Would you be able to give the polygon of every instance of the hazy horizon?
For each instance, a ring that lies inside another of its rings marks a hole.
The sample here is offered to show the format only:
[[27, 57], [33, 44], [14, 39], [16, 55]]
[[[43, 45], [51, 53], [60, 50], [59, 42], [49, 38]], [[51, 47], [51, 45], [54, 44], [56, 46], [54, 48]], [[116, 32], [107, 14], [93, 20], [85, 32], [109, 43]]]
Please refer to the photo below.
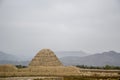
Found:
[[0, 51], [6, 52], [11, 54], [24, 56], [29, 55], [33, 55], [40, 50], [44, 48], [48, 48], [54, 51], [84, 51], [90, 54], [101, 52], [114, 50], [115, 51], [120, 52], [120, 34], [120, 1], [118, 0], [0, 0]]

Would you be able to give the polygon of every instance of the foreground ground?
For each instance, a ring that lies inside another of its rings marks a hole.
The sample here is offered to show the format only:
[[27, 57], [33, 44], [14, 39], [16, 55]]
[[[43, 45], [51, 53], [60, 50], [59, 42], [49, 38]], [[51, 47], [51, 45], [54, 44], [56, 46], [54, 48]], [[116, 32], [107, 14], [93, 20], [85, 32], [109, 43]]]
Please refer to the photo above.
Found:
[[1, 77], [0, 80], [120, 80], [120, 70], [106, 70], [92, 69], [80, 69], [80, 73], [81, 74], [77, 75], [72, 76], [74, 75], [64, 76], [65, 75], [59, 76], [54, 76], [56, 75], [52, 76], [41, 76], [31, 77], [33, 76], [25, 77], [26, 76], [22, 77], [14, 77], [16, 76], [10, 77]]
[[68, 76], [64, 77], [12, 77], [4, 78], [0, 78], [0, 80], [120, 80], [120, 78], [118, 77], [110, 77], [112, 78], [106, 77], [94, 77], [96, 76], [92, 77], [86, 77], [82, 76], [84, 77], [78, 76]]

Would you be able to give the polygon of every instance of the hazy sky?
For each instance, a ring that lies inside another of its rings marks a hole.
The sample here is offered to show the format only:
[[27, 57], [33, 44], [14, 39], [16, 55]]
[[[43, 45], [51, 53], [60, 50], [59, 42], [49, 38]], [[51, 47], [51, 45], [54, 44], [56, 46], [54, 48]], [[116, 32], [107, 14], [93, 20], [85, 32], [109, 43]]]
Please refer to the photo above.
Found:
[[111, 50], [119, 51], [120, 53], [120, 0], [0, 0], [0, 51], [1, 51], [14, 54], [23, 55], [29, 55], [29, 54], [33, 55], [41, 49], [44, 48], [49, 48], [53, 50], [54, 51], [78, 51], [80, 50], [91, 53], [101, 52]]

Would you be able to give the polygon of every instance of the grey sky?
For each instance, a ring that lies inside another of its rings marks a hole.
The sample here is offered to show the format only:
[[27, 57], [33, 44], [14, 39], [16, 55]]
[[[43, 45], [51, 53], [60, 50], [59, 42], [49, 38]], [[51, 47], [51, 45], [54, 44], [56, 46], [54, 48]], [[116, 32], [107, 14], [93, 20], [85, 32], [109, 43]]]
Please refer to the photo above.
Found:
[[29, 55], [29, 54], [33, 55], [39, 50], [43, 48], [49, 48], [53, 50], [54, 51], [73, 51], [79, 51], [80, 50], [91, 53], [101, 52], [111, 50], [119, 51], [120, 53], [120, 1], [118, 0], [0, 0], [0, 50], [6, 52], [21, 55]]

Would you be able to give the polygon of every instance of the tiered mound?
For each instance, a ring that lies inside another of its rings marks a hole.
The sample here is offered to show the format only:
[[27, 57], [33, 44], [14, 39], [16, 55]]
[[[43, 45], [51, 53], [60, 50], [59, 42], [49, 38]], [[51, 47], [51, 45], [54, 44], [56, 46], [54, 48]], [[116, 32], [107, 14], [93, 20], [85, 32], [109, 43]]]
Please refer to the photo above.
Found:
[[32, 60], [29, 65], [30, 66], [62, 66], [62, 64], [54, 53], [54, 52], [49, 49], [42, 49], [42, 50], [37, 53], [37, 54]]

